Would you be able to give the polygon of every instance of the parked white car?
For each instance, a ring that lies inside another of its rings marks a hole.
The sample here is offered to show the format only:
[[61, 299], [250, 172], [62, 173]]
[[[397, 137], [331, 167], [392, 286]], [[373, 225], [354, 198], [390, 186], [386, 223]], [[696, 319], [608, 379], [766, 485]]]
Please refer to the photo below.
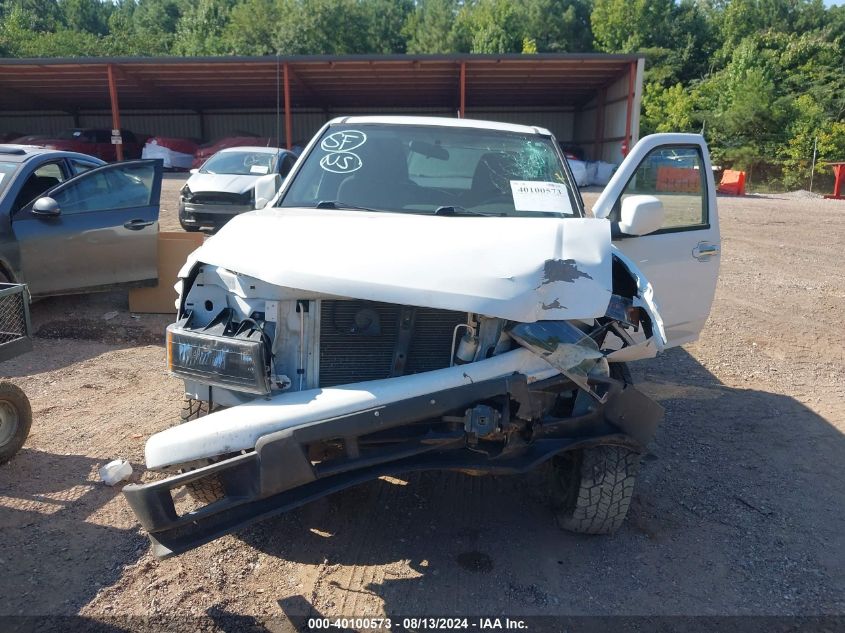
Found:
[[[481, 121], [409, 117], [352, 117], [330, 121], [311, 142], [276, 198], [265, 208], [238, 216], [192, 255], [180, 274], [178, 321], [167, 330], [168, 368], [186, 383], [183, 423], [151, 437], [146, 446], [147, 468], [182, 473], [150, 484], [127, 486], [124, 492], [162, 557], [182, 552], [248, 523], [375, 477], [428, 468], [515, 474], [549, 462], [561, 526], [581, 533], [609, 533], [620, 527], [628, 508], [641, 454], [662, 417], [662, 408], [632, 386], [625, 364], [696, 339], [708, 317], [718, 274], [719, 234], [715, 189], [706, 143], [699, 135], [663, 134], [643, 138], [617, 170], [589, 217], [555, 138], [545, 129]], [[170, 491], [183, 485], [208, 506], [179, 516]], [[692, 172], [678, 181], [678, 169], [661, 170], [667, 154], [684, 155]]]
[[[236, 215], [256, 208], [255, 185], [261, 176], [275, 175], [273, 195], [280, 187], [283, 179], [290, 171], [298, 158], [293, 152], [275, 147], [234, 147], [221, 150], [208, 159], [200, 168], [191, 170], [191, 175], [181, 190], [178, 216], [182, 228], [188, 231], [197, 231], [203, 228], [218, 229]], [[264, 199], [259, 206], [266, 204], [270, 199]]]

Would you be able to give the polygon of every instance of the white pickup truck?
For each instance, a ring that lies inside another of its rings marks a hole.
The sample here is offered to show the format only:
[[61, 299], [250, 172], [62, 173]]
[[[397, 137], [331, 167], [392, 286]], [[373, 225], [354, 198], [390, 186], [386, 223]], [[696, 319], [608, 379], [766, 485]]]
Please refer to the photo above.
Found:
[[[588, 215], [554, 135], [541, 128], [480, 121], [413, 117], [348, 117], [332, 120], [316, 135], [281, 186], [273, 175], [256, 185], [257, 210], [236, 217], [190, 257], [180, 274], [178, 320], [167, 329], [167, 368], [186, 383], [183, 422], [150, 438], [146, 446], [147, 468], [176, 474], [162, 480], [123, 489], [160, 556], [175, 555], [250, 523], [369, 479], [424, 469], [446, 469], [486, 473], [520, 473], [549, 461], [560, 526], [583, 533], [611, 533], [622, 524], [631, 498], [640, 455], [662, 417], [662, 408], [633, 387], [625, 364], [696, 339], [708, 317], [717, 280], [720, 242], [714, 181], [705, 141], [698, 135], [664, 134], [645, 137], [631, 150]], [[179, 515], [170, 491], [186, 485], [205, 505]]]

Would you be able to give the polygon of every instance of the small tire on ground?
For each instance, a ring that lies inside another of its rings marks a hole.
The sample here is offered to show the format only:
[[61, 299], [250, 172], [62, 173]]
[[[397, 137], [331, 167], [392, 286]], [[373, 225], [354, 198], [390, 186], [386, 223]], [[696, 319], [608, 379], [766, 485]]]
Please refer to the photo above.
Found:
[[[640, 454], [624, 446], [612, 445], [600, 445], [592, 447], [568, 451], [554, 458], [552, 462], [552, 492], [557, 511], [557, 522], [561, 528], [575, 532], [589, 534], [612, 534], [620, 528], [628, 512], [640, 463]], [[629, 369], [625, 363], [611, 363], [609, 376], [628, 385], [634, 384]]]
[[0, 382], [0, 464], [7, 462], [20, 450], [29, 434], [32, 422], [32, 412], [30, 403], [24, 392], [14, 384], [7, 382]]
[[[186, 488], [190, 496], [197, 501], [206, 504], [216, 501], [224, 497], [225, 493], [222, 482], [217, 476], [211, 476], [204, 479], [186, 484]], [[203, 417], [209, 413], [209, 402], [188, 398], [184, 398], [180, 415], [180, 424]], [[212, 412], [222, 409], [215, 404], [211, 410]], [[189, 472], [192, 468], [186, 468], [181, 472]], [[207, 460], [208, 465], [214, 460]]]

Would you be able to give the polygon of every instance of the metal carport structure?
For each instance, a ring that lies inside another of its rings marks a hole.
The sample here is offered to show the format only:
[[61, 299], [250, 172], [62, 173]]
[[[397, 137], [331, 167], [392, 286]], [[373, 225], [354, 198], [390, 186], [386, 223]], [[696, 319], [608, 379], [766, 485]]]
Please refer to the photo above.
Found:
[[325, 56], [0, 59], [0, 132], [16, 130], [27, 133], [53, 133], [67, 127], [124, 127], [160, 135], [212, 138], [245, 126], [288, 145], [311, 136], [327, 119], [344, 114], [381, 113], [429, 114], [494, 119], [549, 127], [561, 140], [581, 144], [591, 157], [618, 162], [628, 147], [637, 140], [644, 59], [635, 55], [575, 54], [539, 54], [535, 55]]

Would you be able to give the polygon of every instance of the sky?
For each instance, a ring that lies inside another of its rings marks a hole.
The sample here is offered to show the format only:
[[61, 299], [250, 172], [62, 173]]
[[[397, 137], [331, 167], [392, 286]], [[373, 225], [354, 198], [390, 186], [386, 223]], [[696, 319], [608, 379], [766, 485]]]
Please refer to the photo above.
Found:
[[825, 7], [826, 6], [842, 5], [845, 0], [824, 0]]

